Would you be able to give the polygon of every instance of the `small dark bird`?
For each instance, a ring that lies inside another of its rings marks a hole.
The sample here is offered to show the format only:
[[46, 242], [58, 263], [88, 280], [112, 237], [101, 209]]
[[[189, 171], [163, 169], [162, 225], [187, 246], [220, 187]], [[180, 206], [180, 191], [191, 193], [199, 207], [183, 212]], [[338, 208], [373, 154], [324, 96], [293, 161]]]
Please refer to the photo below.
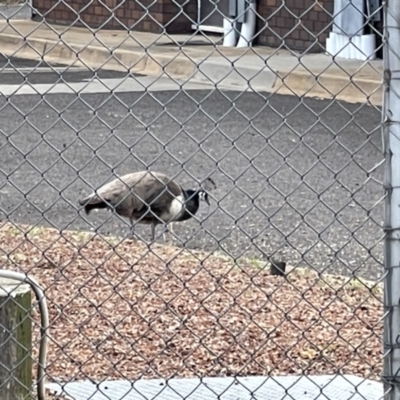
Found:
[[185, 221], [193, 217], [198, 211], [201, 199], [210, 205], [207, 192], [217, 187], [211, 178], [206, 179], [204, 187], [197, 190], [185, 190], [166, 175], [159, 172], [141, 171], [122, 176], [106, 184], [85, 198], [78, 201], [88, 215], [93, 209], [107, 209], [114, 210], [117, 214], [130, 220], [132, 231], [134, 223], [151, 225], [152, 242], [155, 238], [155, 230], [157, 225], [162, 224], [166, 225], [171, 222]]

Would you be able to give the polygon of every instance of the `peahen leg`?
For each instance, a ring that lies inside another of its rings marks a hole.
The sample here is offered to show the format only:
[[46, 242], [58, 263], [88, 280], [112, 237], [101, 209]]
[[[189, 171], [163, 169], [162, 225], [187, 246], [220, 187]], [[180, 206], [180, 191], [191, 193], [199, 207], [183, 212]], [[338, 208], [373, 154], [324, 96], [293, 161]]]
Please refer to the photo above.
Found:
[[151, 226], [151, 241], [154, 242], [155, 240], [155, 234], [156, 228], [156, 224], [152, 223]]
[[169, 236], [172, 243], [174, 242], [175, 237], [174, 235], [173, 224], [172, 222], [169, 226]]
[[129, 218], [130, 222], [130, 236], [133, 238], [135, 234], [134, 229], [134, 222], [132, 218]]
[[174, 237], [173, 226], [171, 222], [169, 225], [165, 224], [164, 227], [164, 235], [163, 233], [164, 241], [167, 243], [174, 243]]

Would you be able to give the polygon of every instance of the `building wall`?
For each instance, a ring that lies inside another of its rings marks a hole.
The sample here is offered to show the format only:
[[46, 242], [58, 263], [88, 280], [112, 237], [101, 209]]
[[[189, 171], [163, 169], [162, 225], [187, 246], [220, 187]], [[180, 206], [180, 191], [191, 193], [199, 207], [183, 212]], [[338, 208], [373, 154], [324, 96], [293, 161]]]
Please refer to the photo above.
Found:
[[258, 19], [257, 29], [259, 33], [258, 44], [274, 47], [278, 47], [282, 45], [282, 38], [285, 38], [285, 43], [288, 48], [295, 50], [324, 51], [320, 44], [324, 46], [329, 33], [332, 29], [333, 0], [284, 0], [259, 0], [258, 12], [263, 18]]
[[[197, 0], [94, 0], [90, 2], [86, 0], [33, 0], [33, 5], [45, 18], [50, 23], [82, 25], [86, 24], [93, 28], [103, 27], [117, 29], [128, 29], [160, 33], [164, 25], [168, 33], [185, 33], [191, 31], [191, 24], [196, 20], [197, 10]], [[282, 45], [284, 38], [286, 46], [294, 50], [323, 51], [319, 43], [324, 45], [331, 27], [333, 7], [333, 0], [258, 0], [258, 12], [260, 16], [257, 25], [257, 44], [278, 47]], [[179, 3], [184, 5], [182, 10]], [[109, 10], [114, 10], [114, 14]]]
[[[159, 33], [164, 25], [169, 33], [184, 33], [190, 31], [190, 27], [193, 22], [186, 15], [191, 15], [195, 18], [196, 12], [196, 2], [181, 0], [101, 0], [95, 0], [91, 1], [87, 0], [33, 0], [33, 5], [48, 23], [54, 23], [79, 26], [87, 25], [93, 28], [130, 29], [140, 31], [145, 31]], [[185, 4], [183, 9], [186, 14], [183, 13], [179, 3]]]

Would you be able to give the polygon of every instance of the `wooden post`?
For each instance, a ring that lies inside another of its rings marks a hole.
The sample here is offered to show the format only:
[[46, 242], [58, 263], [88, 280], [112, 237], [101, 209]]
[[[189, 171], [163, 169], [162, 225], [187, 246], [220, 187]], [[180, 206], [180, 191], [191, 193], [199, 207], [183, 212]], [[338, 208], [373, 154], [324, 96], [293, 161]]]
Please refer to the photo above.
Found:
[[0, 278], [0, 400], [30, 400], [32, 384], [32, 365], [31, 352], [32, 340], [31, 329], [32, 325], [30, 316], [31, 310], [31, 293], [29, 285], [15, 280]]

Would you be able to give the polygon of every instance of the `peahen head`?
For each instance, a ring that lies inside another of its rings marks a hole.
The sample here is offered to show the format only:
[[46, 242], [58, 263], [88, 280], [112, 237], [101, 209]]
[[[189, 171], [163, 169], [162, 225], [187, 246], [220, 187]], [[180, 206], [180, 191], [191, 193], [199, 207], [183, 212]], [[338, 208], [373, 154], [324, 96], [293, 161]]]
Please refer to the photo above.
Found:
[[210, 207], [209, 194], [209, 192], [215, 189], [216, 188], [216, 184], [215, 183], [211, 178], [207, 178], [200, 186], [201, 187], [197, 190], [193, 190], [191, 189], [186, 191], [187, 197], [188, 199], [197, 198], [201, 201], [205, 201]]

